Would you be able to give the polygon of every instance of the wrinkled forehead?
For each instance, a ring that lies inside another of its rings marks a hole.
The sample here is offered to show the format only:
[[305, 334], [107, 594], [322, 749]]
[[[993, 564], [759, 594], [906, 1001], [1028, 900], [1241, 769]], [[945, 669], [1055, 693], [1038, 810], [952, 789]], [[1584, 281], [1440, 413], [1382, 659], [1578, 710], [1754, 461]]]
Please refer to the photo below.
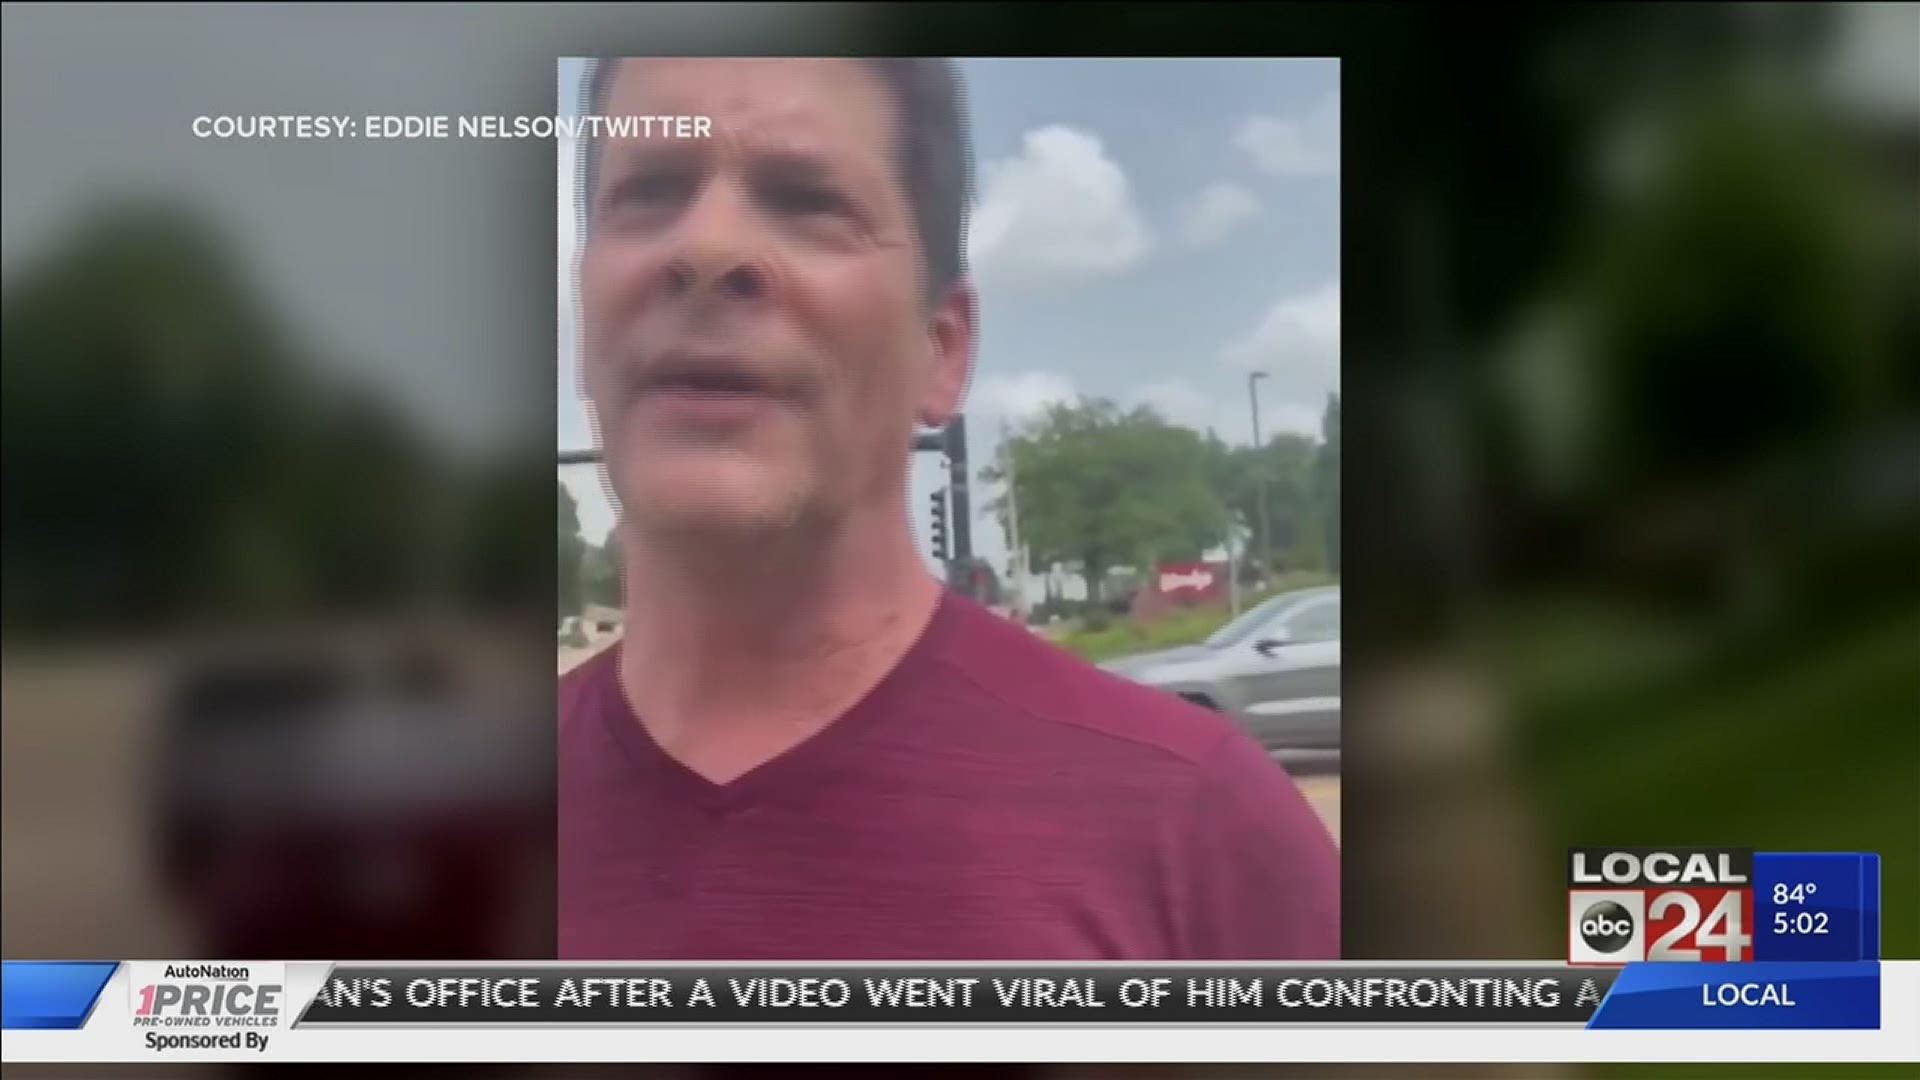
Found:
[[[884, 85], [866, 65], [853, 60], [778, 58], [667, 58], [617, 61], [600, 110], [606, 115], [672, 115], [709, 117], [718, 146], [798, 150], [884, 166], [891, 158], [896, 120]], [[623, 142], [612, 138], [610, 148]]]

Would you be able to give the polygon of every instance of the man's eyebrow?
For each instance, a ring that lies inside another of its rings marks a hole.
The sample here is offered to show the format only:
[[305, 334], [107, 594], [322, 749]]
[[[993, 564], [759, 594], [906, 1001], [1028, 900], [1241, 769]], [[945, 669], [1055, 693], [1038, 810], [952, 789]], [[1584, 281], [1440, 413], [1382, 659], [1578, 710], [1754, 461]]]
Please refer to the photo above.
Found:
[[676, 140], [669, 141], [642, 139], [616, 141], [611, 146], [612, 153], [605, 157], [606, 164], [614, 168], [628, 168], [647, 165], [686, 163], [697, 159], [703, 151], [696, 141]]
[[858, 156], [852, 157], [799, 146], [783, 145], [760, 148], [751, 152], [749, 169], [755, 174], [764, 178], [783, 182], [864, 188], [880, 180], [884, 175], [885, 163]]
[[812, 151], [791, 147], [778, 147], [759, 150], [752, 155], [753, 168], [757, 171], [774, 174], [784, 178], [802, 180], [826, 180], [835, 176], [840, 170], [822, 156]]
[[[823, 149], [783, 139], [779, 142], [748, 147], [746, 167], [751, 174], [764, 180], [827, 186], [862, 186], [876, 177], [865, 161], [852, 161]], [[712, 150], [706, 140], [674, 140], [640, 139], [614, 141], [604, 153], [600, 175], [606, 177], [645, 170], [702, 168]], [[874, 166], [884, 168], [883, 164], [875, 161]]]

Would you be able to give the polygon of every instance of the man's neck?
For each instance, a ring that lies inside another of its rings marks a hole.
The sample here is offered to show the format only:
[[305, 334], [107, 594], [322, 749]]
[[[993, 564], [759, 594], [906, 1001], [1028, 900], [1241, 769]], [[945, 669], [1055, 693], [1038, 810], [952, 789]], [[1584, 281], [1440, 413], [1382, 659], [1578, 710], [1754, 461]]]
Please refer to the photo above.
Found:
[[642, 529], [623, 529], [626, 613], [619, 675], [627, 701], [655, 741], [690, 768], [716, 782], [731, 780], [804, 741], [851, 707], [891, 671], [925, 628], [943, 591], [918, 559], [900, 498], [898, 514], [875, 521], [851, 520], [804, 535], [797, 530], [773, 540], [696, 543], [650, 536]]

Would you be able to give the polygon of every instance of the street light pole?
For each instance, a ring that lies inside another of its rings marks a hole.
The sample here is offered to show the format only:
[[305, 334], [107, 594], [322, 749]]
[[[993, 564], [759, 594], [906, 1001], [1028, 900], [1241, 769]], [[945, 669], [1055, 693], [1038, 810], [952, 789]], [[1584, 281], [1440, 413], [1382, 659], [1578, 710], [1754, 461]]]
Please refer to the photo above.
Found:
[[1264, 468], [1257, 389], [1258, 380], [1268, 377], [1266, 371], [1251, 371], [1248, 376], [1248, 387], [1252, 418], [1252, 428], [1254, 455], [1254, 473], [1260, 565], [1260, 578], [1264, 579], [1271, 566], [1265, 492]]
[[1225, 541], [1226, 560], [1228, 564], [1228, 588], [1230, 616], [1237, 617], [1240, 613], [1241, 607], [1239, 593], [1237, 560], [1235, 552], [1234, 538], [1235, 526], [1229, 513]]
[[1019, 525], [1017, 497], [1017, 480], [1009, 428], [1003, 419], [1000, 434], [1000, 450], [1006, 487], [1007, 529], [1010, 553], [1009, 564], [1009, 575], [1012, 580], [1013, 609], [1024, 625], [1027, 616], [1026, 589], [1027, 566]]

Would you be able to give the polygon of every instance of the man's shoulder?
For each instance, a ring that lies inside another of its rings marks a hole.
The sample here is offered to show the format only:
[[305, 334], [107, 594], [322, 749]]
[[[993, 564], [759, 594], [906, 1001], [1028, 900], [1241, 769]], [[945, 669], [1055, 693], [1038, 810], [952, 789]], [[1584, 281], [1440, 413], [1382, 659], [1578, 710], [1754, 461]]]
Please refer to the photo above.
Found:
[[558, 722], [564, 726], [574, 717], [587, 710], [600, 693], [615, 680], [618, 646], [616, 641], [561, 673], [558, 679]]
[[1057, 739], [1070, 743], [1095, 742], [1131, 749], [1138, 754], [1196, 765], [1204, 762], [1240, 731], [1229, 720], [1207, 709], [1105, 670], [1011, 620], [999, 616], [965, 597], [954, 598], [956, 630], [947, 638], [938, 660], [961, 687], [1015, 722], [1041, 725]]

